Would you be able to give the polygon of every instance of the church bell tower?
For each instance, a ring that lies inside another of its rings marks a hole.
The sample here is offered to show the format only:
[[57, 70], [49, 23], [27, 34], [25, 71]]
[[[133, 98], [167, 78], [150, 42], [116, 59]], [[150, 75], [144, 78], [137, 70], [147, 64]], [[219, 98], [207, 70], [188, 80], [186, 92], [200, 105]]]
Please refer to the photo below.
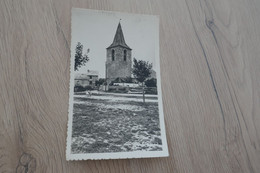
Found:
[[131, 53], [132, 49], [126, 44], [120, 22], [119, 22], [114, 38], [113, 42], [110, 46], [105, 49], [107, 49], [106, 66], [106, 78], [109, 83], [117, 78], [120, 78], [131, 77], [131, 72], [132, 60]]

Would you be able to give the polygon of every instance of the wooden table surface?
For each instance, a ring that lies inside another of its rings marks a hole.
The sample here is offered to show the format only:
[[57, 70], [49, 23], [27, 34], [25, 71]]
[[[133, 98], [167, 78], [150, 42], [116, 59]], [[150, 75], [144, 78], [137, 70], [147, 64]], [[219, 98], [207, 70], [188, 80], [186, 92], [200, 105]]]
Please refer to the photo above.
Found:
[[[76, 172], [100, 173], [105, 172], [116, 173], [126, 172], [135, 173], [140, 172], [155, 173], [160, 172], [183, 173], [235, 173], [260, 172], [260, 0], [254, 0], [125, 0], [0, 0], [0, 172], [40, 172], [55, 173]], [[89, 161], [66, 161], [65, 156], [67, 121], [68, 117], [69, 67], [70, 57], [71, 7], [75, 7], [136, 13], [160, 15], [160, 54], [163, 100], [167, 134], [170, 157], [166, 158]]]

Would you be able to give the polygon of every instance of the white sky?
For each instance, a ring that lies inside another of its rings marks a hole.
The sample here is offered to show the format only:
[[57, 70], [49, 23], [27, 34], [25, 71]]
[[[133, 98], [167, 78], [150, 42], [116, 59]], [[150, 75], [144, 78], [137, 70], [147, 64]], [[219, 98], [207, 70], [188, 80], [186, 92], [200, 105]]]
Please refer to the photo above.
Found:
[[135, 58], [139, 60], [144, 60], [153, 63], [153, 69], [157, 72], [155, 56], [157, 58], [156, 51], [159, 45], [158, 40], [159, 35], [158, 30], [158, 20], [157, 16], [143, 15], [130, 14], [126, 13], [110, 12], [91, 10], [79, 9], [72, 9], [72, 29], [71, 54], [74, 61], [75, 50], [77, 42], [83, 43], [83, 53], [86, 53], [89, 47], [90, 51], [88, 55], [90, 59], [86, 64], [87, 65], [81, 67], [78, 72], [82, 73], [86, 73], [86, 70], [95, 70], [99, 71], [99, 78], [105, 78], [105, 72], [106, 48], [112, 44], [117, 27], [120, 19], [120, 21], [124, 36], [126, 44], [132, 49], [132, 59]]

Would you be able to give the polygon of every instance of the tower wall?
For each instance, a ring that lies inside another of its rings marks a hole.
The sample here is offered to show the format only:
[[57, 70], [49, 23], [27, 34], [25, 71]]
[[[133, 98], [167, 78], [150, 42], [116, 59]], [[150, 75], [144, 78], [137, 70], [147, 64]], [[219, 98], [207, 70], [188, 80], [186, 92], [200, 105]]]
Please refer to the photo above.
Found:
[[[106, 70], [106, 78], [110, 81], [111, 81], [119, 77], [123, 78], [127, 77], [131, 77], [131, 71], [132, 63], [131, 50], [119, 46], [116, 47], [107, 49], [107, 53]], [[112, 59], [112, 50], [116, 51], [115, 52], [114, 61]], [[124, 50], [126, 50], [127, 51], [126, 56], [126, 61], [124, 61]]]

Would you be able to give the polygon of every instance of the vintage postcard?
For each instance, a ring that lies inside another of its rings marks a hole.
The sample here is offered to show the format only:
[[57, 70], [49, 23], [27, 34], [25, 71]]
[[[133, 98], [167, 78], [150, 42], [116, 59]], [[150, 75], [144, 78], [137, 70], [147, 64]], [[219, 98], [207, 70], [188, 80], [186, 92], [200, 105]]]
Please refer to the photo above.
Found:
[[73, 8], [72, 13], [71, 58], [70, 86], [69, 107], [68, 130], [66, 156], [68, 160], [107, 159], [133, 158], [164, 157], [168, 157], [168, 151], [165, 130], [162, 100], [159, 57], [159, 16], [144, 15], [92, 10]]

